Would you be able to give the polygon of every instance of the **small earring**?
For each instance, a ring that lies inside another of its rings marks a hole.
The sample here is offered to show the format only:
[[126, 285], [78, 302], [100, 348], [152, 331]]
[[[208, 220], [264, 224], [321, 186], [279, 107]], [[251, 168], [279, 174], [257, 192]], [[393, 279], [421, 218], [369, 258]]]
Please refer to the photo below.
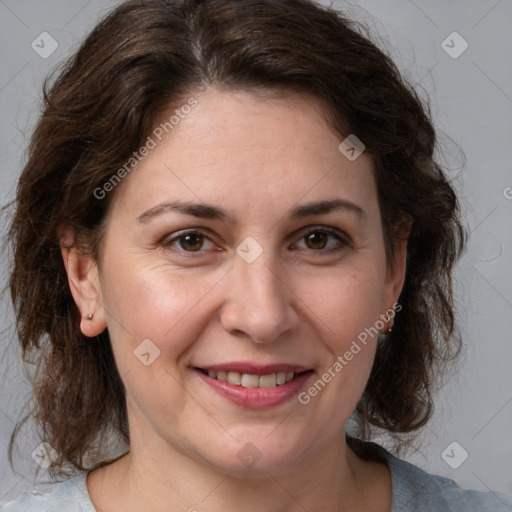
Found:
[[390, 321], [390, 325], [388, 330], [388, 334], [392, 332], [392, 330], [394, 323], [394, 319], [391, 319]]
[[86, 320], [92, 320], [92, 319], [94, 315], [95, 314], [88, 314], [86, 318], [88, 319]]

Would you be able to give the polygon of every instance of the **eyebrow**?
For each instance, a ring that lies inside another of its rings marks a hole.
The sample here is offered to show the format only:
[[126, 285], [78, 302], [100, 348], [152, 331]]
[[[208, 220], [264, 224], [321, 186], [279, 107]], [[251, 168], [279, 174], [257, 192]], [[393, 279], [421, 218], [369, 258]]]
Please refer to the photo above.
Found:
[[[187, 215], [205, 219], [217, 219], [223, 221], [234, 221], [232, 215], [226, 210], [220, 207], [203, 203], [198, 203], [178, 201], [174, 201], [160, 204], [146, 211], [136, 218], [141, 223], [146, 223], [154, 218], [170, 211], [173, 211]], [[310, 216], [326, 214], [338, 210], [344, 210], [354, 214], [361, 220], [367, 220], [367, 213], [359, 206], [352, 202], [341, 198], [337, 198], [330, 200], [323, 200], [311, 202], [296, 206], [290, 210], [288, 214], [289, 218], [296, 220], [302, 219]]]

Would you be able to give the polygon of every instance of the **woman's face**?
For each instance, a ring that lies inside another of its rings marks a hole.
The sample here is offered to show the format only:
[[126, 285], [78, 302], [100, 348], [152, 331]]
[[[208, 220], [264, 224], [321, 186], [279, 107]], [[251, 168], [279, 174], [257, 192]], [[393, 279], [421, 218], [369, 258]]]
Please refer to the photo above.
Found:
[[[339, 150], [341, 139], [330, 130], [317, 103], [292, 95], [285, 99], [263, 99], [247, 93], [226, 93], [211, 89], [194, 97], [198, 104], [146, 155], [116, 189], [105, 235], [99, 277], [94, 277], [98, 301], [93, 321], [85, 321], [88, 335], [108, 327], [118, 368], [126, 388], [132, 452], [164, 457], [174, 454], [230, 472], [270, 471], [276, 474], [328, 451], [344, 437], [344, 426], [360, 398], [371, 370], [377, 339], [364, 329], [382, 328], [382, 317], [397, 300], [403, 282], [405, 245], [399, 246], [395, 268], [388, 268], [371, 160], [364, 153], [352, 161]], [[168, 121], [172, 111], [161, 116]]]

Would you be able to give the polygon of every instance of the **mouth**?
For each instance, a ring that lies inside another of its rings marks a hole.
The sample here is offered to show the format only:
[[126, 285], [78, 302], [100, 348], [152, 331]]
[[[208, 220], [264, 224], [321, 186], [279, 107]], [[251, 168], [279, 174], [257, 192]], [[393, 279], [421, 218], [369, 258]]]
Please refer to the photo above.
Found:
[[266, 409], [282, 404], [297, 395], [315, 370], [301, 366], [286, 364], [260, 366], [242, 363], [226, 363], [226, 364], [203, 367], [195, 367], [198, 376], [213, 390], [236, 405], [248, 408]]
[[211, 378], [237, 386], [248, 388], [272, 388], [283, 385], [297, 378], [302, 372], [283, 372], [271, 373], [260, 375], [248, 373], [243, 373], [235, 371], [222, 371], [208, 370], [199, 368], [200, 371]]

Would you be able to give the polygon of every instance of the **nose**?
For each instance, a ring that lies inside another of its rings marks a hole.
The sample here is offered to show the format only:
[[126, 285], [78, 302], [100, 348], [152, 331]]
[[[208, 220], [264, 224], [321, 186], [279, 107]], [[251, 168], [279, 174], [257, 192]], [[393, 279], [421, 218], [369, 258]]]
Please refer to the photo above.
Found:
[[294, 329], [298, 323], [298, 317], [295, 305], [298, 299], [294, 294], [283, 272], [279, 272], [279, 267], [264, 251], [254, 262], [248, 263], [241, 258], [237, 256], [232, 269], [228, 275], [226, 298], [220, 314], [221, 325], [228, 333], [239, 337], [244, 335], [255, 343], [270, 343], [276, 341], [285, 333]]

